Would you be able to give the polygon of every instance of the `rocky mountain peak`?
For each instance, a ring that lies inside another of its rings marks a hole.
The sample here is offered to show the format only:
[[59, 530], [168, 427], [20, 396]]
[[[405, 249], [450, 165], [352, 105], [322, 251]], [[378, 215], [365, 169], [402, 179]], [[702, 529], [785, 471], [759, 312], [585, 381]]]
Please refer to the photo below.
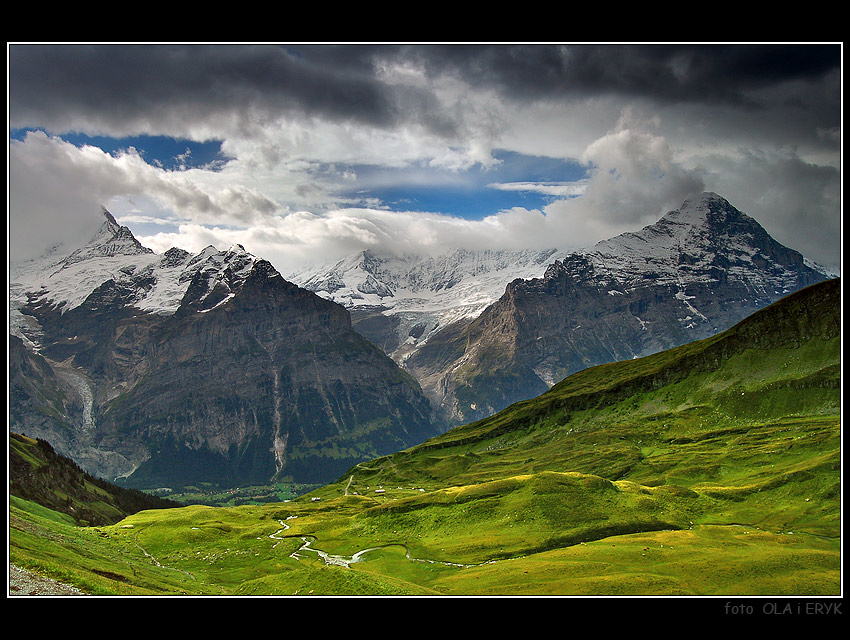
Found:
[[173, 247], [164, 253], [159, 265], [164, 268], [171, 268], [185, 264], [192, 255], [187, 251], [176, 247]]
[[697, 283], [724, 282], [730, 279], [754, 284], [761, 289], [769, 288], [778, 293], [798, 288], [799, 269], [805, 261], [800, 253], [776, 242], [757, 221], [737, 209], [721, 196], [708, 192], [685, 201], [679, 209], [667, 213], [659, 221], [636, 232], [629, 232], [598, 243], [592, 248], [577, 252], [564, 260], [559, 268], [573, 270], [574, 274], [604, 281], [621, 292], [647, 282], [684, 287]]
[[704, 192], [698, 196], [685, 200], [680, 208], [667, 213], [652, 227], [669, 231], [671, 235], [680, 239], [689, 239], [697, 236], [710, 237], [736, 235], [754, 235], [763, 236], [767, 234], [758, 222], [733, 206], [726, 199], [712, 192]]
[[117, 222], [112, 214], [104, 207], [102, 207], [101, 210], [102, 215], [107, 219], [105, 225], [107, 225], [113, 233], [120, 229], [120, 225]]
[[736, 209], [724, 198], [713, 192], [704, 192], [698, 195], [687, 198], [679, 208], [669, 212], [660, 219], [665, 220], [687, 221], [693, 225], [713, 214], [742, 214]]
[[[181, 314], [207, 311], [227, 302], [236, 295], [259, 260], [238, 243], [223, 251], [211, 245], [196, 254], [175, 247], [159, 255], [141, 244], [127, 227], [119, 225], [109, 210], [102, 209], [104, 220], [96, 234], [86, 243], [58, 262], [50, 257], [30, 263], [11, 264], [11, 288], [17, 292], [13, 299], [12, 311], [14, 330], [22, 332], [31, 321], [20, 317], [20, 309], [28, 305], [51, 307], [65, 312], [85, 305], [103, 307], [107, 300], [127, 307], [128, 314], [139, 311], [170, 316], [182, 308]], [[267, 277], [281, 276], [276, 272], [268, 272]]]
[[105, 220], [96, 235], [85, 245], [76, 250], [63, 260], [62, 269], [75, 263], [95, 258], [141, 255], [155, 253], [150, 249], [145, 247], [137, 240], [128, 227], [119, 225], [112, 214], [103, 207], [102, 212]]

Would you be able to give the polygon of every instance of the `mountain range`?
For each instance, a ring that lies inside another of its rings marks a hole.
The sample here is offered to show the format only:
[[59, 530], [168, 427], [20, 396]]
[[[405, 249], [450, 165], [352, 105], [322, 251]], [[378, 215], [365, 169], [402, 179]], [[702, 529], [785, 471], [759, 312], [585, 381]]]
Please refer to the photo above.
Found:
[[101, 231], [84, 246], [10, 266], [10, 420], [15, 431], [46, 439], [89, 471], [139, 487], [168, 486], [204, 481], [226, 484], [262, 483], [277, 479], [327, 483], [358, 461], [410, 447], [453, 426], [490, 416], [513, 403], [539, 395], [570, 374], [595, 365], [647, 355], [719, 332], [786, 294], [830, 277], [825, 271], [773, 240], [757, 222], [714, 193], [697, 196], [639, 232], [624, 234], [583, 251], [457, 251], [441, 256], [383, 256], [363, 251], [344, 261], [283, 276], [268, 262], [235, 245], [224, 251], [209, 246], [197, 255], [175, 248], [157, 256], [105, 211]]
[[416, 378], [446, 423], [455, 425], [489, 416], [517, 401], [537, 396], [571, 373], [593, 365], [646, 355], [721, 331], [790, 292], [832, 276], [826, 270], [772, 239], [759, 223], [716, 194], [707, 192], [690, 199], [649, 227], [600, 242], [592, 248], [576, 251], [453, 251], [440, 256], [393, 256], [364, 251], [331, 265], [302, 270], [289, 276], [296, 283], [349, 308], [355, 329], [380, 346]]
[[506, 285], [516, 279], [526, 279], [541, 276], [551, 263], [566, 256], [567, 252], [554, 249], [538, 251], [472, 250], [456, 249], [438, 256], [380, 254], [371, 250], [363, 250], [335, 263], [312, 265], [287, 275], [292, 282], [344, 306], [350, 311], [355, 328], [379, 346], [398, 362], [403, 363], [437, 331], [456, 322], [476, 318], [504, 293]]
[[14, 266], [11, 274], [10, 421], [14, 431], [45, 439], [89, 471], [107, 478], [122, 478], [129, 486], [167, 486], [206, 481], [229, 485], [265, 483], [277, 478], [316, 483], [330, 479], [358, 460], [407, 447], [437, 433], [430, 405], [416, 382], [379, 349], [352, 329], [347, 310], [283, 279], [268, 261], [253, 256], [238, 244], [223, 252], [210, 246], [196, 255], [174, 248], [159, 256], [144, 247], [105, 210], [105, 222], [93, 240], [72, 252]]

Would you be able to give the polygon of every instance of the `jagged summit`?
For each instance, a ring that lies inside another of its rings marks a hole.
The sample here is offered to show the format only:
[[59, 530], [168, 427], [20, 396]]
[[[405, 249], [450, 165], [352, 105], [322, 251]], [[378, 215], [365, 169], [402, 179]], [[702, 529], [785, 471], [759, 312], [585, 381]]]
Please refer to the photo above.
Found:
[[541, 277], [550, 261], [567, 254], [556, 250], [525, 250], [517, 251], [456, 249], [437, 256], [427, 255], [383, 255], [371, 250], [360, 251], [332, 264], [309, 269], [287, 276], [291, 281], [350, 309], [357, 329], [400, 361], [424, 344], [434, 332], [455, 322], [473, 319], [503, 294], [507, 284], [517, 278]]
[[103, 208], [102, 213], [106, 219], [95, 236], [84, 246], [74, 251], [62, 261], [62, 269], [75, 263], [94, 258], [121, 256], [133, 256], [143, 254], [154, 254], [152, 250], [144, 246], [137, 240], [128, 227], [119, 225], [113, 216], [107, 209]]
[[681, 222], [688, 221], [693, 224], [705, 219], [711, 214], [732, 215], [736, 217], [748, 217], [731, 205], [725, 198], [713, 192], [703, 192], [698, 195], [685, 199], [679, 209], [673, 210], [664, 215], [660, 220], [675, 220]]
[[668, 212], [656, 222], [636, 232], [627, 232], [606, 240], [602, 240], [592, 247], [581, 251], [585, 253], [618, 249], [633, 244], [645, 243], [659, 245], [676, 246], [700, 236], [704, 236], [719, 232], [737, 233], [747, 228], [751, 231], [765, 232], [754, 219], [735, 208], [724, 198], [712, 192], [704, 192], [699, 195], [685, 200], [680, 208]]
[[106, 218], [107, 224], [115, 230], [119, 229], [121, 227], [117, 222], [112, 214], [105, 207], [101, 207], [101, 211], [102, 215]]
[[102, 208], [103, 223], [90, 240], [59, 261], [48, 259], [13, 266], [11, 275], [13, 331], [20, 332], [20, 309], [31, 304], [47, 305], [65, 312], [93, 300], [92, 295], [104, 286], [119, 291], [124, 304], [145, 312], [168, 315], [176, 312], [184, 304], [190, 304], [195, 311], [207, 311], [232, 299], [259, 260], [238, 243], [223, 251], [211, 245], [194, 255], [182, 249], [172, 248], [160, 255], [141, 244], [128, 227], [120, 225], [109, 211]]
[[[756, 220], [737, 209], [725, 199], [715, 193], [707, 192], [685, 201], [680, 208], [667, 213], [659, 221], [636, 232], [629, 232], [598, 243], [591, 248], [577, 252], [561, 262], [558, 268], [563, 269], [572, 264], [574, 273], [580, 264], [589, 266], [588, 277], [606, 280], [623, 291], [649, 282], [685, 287], [690, 284], [737, 281], [752, 287], [762, 295], [770, 288], [770, 295], [787, 293], [798, 286], [800, 268], [804, 268], [804, 259], [800, 253], [776, 242]], [[825, 270], [814, 267], [824, 278], [829, 275]]]
[[[182, 308], [205, 312], [224, 304], [236, 295], [257, 264], [258, 258], [246, 251], [242, 245], [234, 244], [226, 251], [220, 251], [210, 245], [189, 261], [185, 269], [180, 272], [177, 280], [178, 286], [188, 282], [179, 304]], [[178, 292], [184, 289], [178, 287]], [[163, 304], [159, 308], [166, 308]]]
[[680, 208], [669, 212], [656, 223], [648, 228], [653, 231], [663, 231], [682, 242], [688, 242], [699, 235], [716, 243], [718, 237], [741, 236], [749, 236], [754, 240], [765, 241], [769, 236], [762, 226], [754, 219], [733, 206], [724, 198], [712, 192], [704, 192], [698, 196], [685, 200]]
[[[515, 251], [455, 249], [438, 256], [426, 255], [398, 255], [382, 254], [366, 249], [331, 264], [312, 267], [290, 275], [292, 281], [311, 290], [331, 298], [347, 307], [367, 306], [376, 302], [393, 305], [400, 300], [415, 297], [422, 301], [433, 302], [435, 297], [446, 294], [460, 283], [470, 283], [475, 279], [499, 273], [496, 297], [501, 294], [506, 283], [517, 277], [530, 277], [541, 274], [547, 264], [562, 253], [555, 250], [537, 251], [533, 250]], [[374, 294], [381, 300], [369, 299], [368, 294]], [[394, 296], [397, 300], [383, 300]]]

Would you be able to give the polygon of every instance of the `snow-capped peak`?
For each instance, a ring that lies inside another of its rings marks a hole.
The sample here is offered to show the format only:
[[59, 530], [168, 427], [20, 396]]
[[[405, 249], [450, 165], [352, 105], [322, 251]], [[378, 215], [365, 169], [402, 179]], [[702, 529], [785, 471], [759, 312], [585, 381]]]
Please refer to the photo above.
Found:
[[804, 263], [800, 253], [776, 243], [756, 220], [738, 210], [725, 199], [715, 193], [705, 192], [684, 202], [680, 208], [667, 213], [659, 221], [636, 232], [624, 233], [575, 253], [593, 266], [593, 275], [626, 290], [650, 279], [657, 284], [668, 284], [684, 287], [690, 282], [714, 282], [720, 279], [751, 281], [754, 286], [782, 291], [796, 281], [798, 268]]
[[438, 311], [451, 307], [470, 305], [482, 308], [502, 295], [507, 284], [517, 277], [535, 277], [541, 275], [550, 262], [563, 254], [554, 250], [542, 251], [471, 251], [458, 249], [436, 257], [424, 255], [379, 255], [371, 251], [361, 251], [330, 265], [318, 266], [289, 275], [289, 280], [349, 308], [380, 305], [396, 310]]
[[119, 225], [110, 212], [104, 208], [102, 212], [106, 219], [95, 236], [86, 244], [72, 253], [62, 261], [62, 268], [76, 263], [94, 258], [121, 256], [132, 256], [155, 253], [150, 249], [143, 246], [133, 235], [128, 227]]
[[702, 224], [710, 212], [723, 210], [730, 211], [731, 207], [727, 200], [712, 192], [703, 192], [703, 193], [685, 200], [679, 209], [673, 210], [664, 215], [661, 220], [694, 226], [698, 226]]
[[178, 248], [173, 248], [160, 255], [141, 245], [128, 228], [118, 224], [112, 215], [104, 209], [105, 221], [91, 240], [64, 258], [49, 257], [10, 265], [10, 326], [12, 333], [36, 335], [32, 318], [21, 314], [21, 309], [31, 303], [46, 305], [64, 313], [83, 304], [95, 290], [110, 281], [126, 293], [133, 306], [143, 312], [171, 315], [183, 304], [190, 286], [194, 285], [192, 298], [198, 309], [208, 309], [207, 298], [221, 304], [237, 292], [256, 264], [257, 258], [236, 243], [224, 252], [210, 245], [195, 255]]

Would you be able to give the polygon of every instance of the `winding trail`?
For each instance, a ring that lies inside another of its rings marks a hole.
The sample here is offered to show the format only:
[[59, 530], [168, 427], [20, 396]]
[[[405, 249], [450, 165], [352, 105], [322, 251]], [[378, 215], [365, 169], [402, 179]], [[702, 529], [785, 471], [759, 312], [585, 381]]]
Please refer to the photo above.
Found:
[[138, 531], [135, 531], [133, 535], [133, 541], [136, 547], [142, 552], [145, 557], [149, 558], [154, 565], [160, 568], [176, 571], [185, 575], [194, 580], [197, 578], [191, 572], [171, 566], [167, 566], [162, 564], [151, 554], [143, 547], [138, 543]]
[[[315, 536], [281, 535], [283, 531], [290, 529], [289, 525], [280, 519], [279, 523], [283, 528], [268, 537], [278, 541], [273, 547], [274, 549], [280, 541], [290, 538], [300, 538], [302, 542], [301, 546], [289, 555], [295, 559], [301, 559], [303, 552], [315, 552], [328, 566], [332, 565], [348, 567], [352, 564], [362, 561], [364, 556], [370, 552], [391, 547], [402, 547], [405, 551], [405, 558], [411, 561], [463, 568], [468, 568], [495, 563], [495, 560], [474, 564], [465, 564], [421, 558], [412, 557], [409, 548], [404, 543], [389, 543], [360, 550], [351, 556], [335, 555], [312, 547], [312, 543], [316, 541]], [[292, 515], [289, 519], [297, 517]]]

